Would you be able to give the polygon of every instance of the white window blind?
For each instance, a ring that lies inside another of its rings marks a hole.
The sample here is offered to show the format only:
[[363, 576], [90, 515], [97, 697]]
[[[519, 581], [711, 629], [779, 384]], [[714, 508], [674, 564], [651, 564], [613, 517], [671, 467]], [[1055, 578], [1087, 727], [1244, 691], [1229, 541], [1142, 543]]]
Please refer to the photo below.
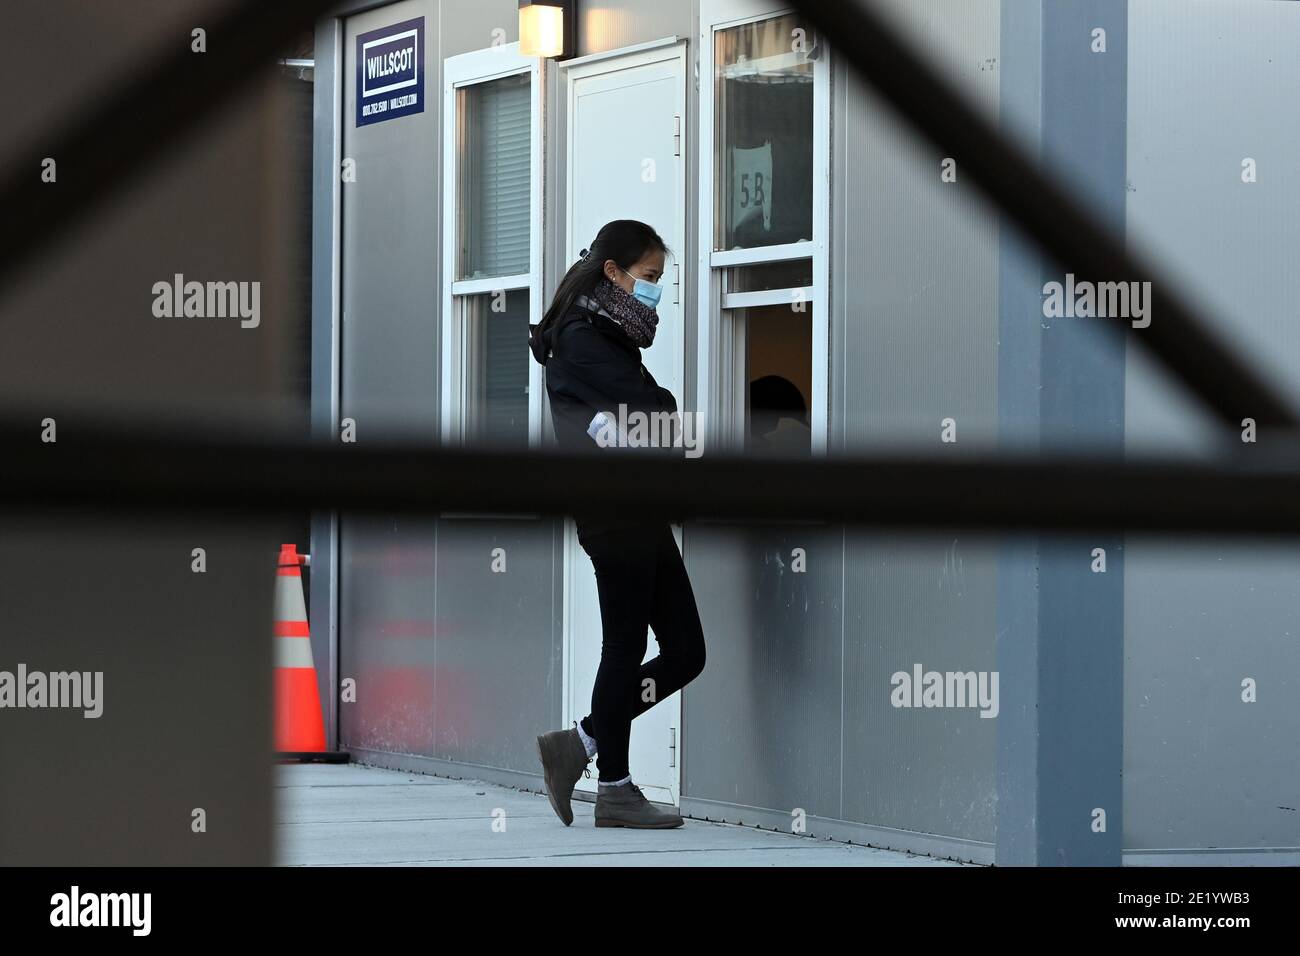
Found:
[[524, 74], [461, 88], [459, 99], [461, 140], [457, 163], [461, 182], [459, 211], [459, 258], [457, 279], [474, 279], [523, 274], [529, 272], [530, 200], [531, 93], [529, 77]]

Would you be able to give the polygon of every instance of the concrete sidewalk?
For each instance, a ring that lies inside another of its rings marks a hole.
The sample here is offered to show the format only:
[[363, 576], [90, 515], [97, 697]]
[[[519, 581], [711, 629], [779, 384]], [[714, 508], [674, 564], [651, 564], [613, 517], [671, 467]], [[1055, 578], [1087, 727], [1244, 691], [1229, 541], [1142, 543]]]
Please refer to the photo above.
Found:
[[594, 828], [592, 803], [574, 800], [575, 824], [567, 828], [558, 820], [544, 795], [484, 783], [352, 765], [281, 765], [274, 767], [275, 859], [280, 865], [469, 866], [957, 866], [954, 862], [749, 828], [688, 819], [683, 827], [668, 832]]

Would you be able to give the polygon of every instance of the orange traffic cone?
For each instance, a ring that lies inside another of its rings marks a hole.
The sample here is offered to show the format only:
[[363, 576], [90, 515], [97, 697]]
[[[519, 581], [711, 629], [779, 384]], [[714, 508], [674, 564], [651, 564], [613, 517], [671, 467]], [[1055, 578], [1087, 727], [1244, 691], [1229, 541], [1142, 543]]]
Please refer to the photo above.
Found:
[[346, 759], [346, 754], [327, 753], [322, 711], [311, 647], [310, 634], [302, 588], [300, 567], [305, 563], [305, 556], [299, 555], [294, 544], [283, 544], [279, 555], [274, 602], [273, 642], [274, 646], [274, 740], [278, 759]]

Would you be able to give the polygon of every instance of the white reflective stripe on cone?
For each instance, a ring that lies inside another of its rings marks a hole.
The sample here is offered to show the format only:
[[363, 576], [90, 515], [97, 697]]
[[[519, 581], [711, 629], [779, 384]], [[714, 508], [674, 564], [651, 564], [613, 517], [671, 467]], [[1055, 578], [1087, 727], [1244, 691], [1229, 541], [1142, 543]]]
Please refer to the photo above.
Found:
[[274, 608], [276, 621], [306, 621], [307, 617], [301, 579], [298, 575], [277, 575]]
[[310, 639], [309, 637], [285, 637], [281, 636], [273, 638], [274, 650], [274, 667], [314, 668]]

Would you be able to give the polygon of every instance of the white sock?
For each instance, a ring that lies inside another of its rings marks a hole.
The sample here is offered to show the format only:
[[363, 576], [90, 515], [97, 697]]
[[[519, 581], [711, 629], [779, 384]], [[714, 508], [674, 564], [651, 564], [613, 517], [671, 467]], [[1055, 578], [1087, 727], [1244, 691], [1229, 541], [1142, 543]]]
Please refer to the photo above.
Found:
[[620, 780], [608, 782], [602, 781], [598, 781], [598, 785], [601, 787], [615, 787], [631, 782], [631, 776], [629, 775]]
[[580, 722], [575, 722], [575, 726], [579, 734], [589, 759], [597, 752], [597, 744], [595, 739], [591, 737], [584, 731]]

